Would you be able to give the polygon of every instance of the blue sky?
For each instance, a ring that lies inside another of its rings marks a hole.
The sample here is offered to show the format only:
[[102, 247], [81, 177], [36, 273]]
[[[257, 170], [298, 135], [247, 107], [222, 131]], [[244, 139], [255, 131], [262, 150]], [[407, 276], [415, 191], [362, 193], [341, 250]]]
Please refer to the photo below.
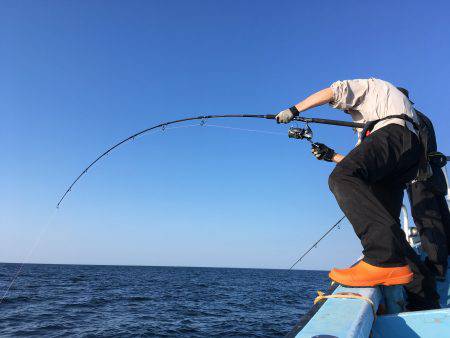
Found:
[[[417, 107], [429, 115], [435, 124], [441, 150], [450, 154], [448, 107], [450, 60], [448, 13], [450, 6], [447, 1], [433, 2], [433, 6], [423, 1], [393, 2], [329, 1], [3, 1], [0, 5], [0, 31], [2, 52], [0, 56], [0, 143], [2, 158], [0, 169], [0, 261], [15, 262], [23, 259], [67, 186], [84, 166], [110, 145], [136, 131], [163, 121], [207, 113], [276, 113], [338, 79], [378, 77], [408, 88]], [[286, 268], [342, 214], [326, 184], [333, 165], [314, 160], [307, 144], [286, 138], [287, 126], [278, 126], [271, 121], [222, 120], [207, 123], [281, 133], [265, 134], [210, 127], [194, 127], [155, 132], [125, 145], [106, 158], [82, 179], [67, 199], [31, 257], [31, 262], [253, 267]], [[346, 221], [342, 227], [327, 238], [304, 261], [298, 268], [324, 269], [350, 264], [360, 253], [360, 244]], [[314, 125], [315, 138], [344, 153], [352, 148], [356, 140], [350, 129]], [[347, 118], [342, 112], [323, 106], [304, 115], [335, 118]]]

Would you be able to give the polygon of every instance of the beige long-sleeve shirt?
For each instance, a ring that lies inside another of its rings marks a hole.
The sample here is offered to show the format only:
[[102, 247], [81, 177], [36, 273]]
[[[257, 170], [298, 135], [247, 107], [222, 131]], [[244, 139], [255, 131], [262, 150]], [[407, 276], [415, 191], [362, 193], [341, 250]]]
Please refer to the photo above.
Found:
[[[410, 117], [417, 122], [417, 117], [412, 104], [406, 96], [390, 83], [379, 79], [371, 78], [367, 79], [361, 79], [338, 81], [334, 82], [331, 86], [333, 93], [333, 101], [329, 104], [334, 108], [340, 109], [350, 114], [354, 122], [364, 123], [376, 120], [392, 115], [399, 115], [404, 114]], [[402, 119], [394, 118], [381, 121], [375, 125], [373, 132], [389, 124], [397, 124], [406, 127], [415, 133], [415, 130], [412, 124]]]

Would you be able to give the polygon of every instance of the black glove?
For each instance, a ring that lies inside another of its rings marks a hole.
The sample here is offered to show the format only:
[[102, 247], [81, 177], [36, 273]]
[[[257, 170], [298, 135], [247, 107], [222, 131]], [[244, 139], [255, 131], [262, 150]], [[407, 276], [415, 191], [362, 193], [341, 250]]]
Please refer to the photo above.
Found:
[[447, 163], [447, 158], [443, 153], [439, 152], [432, 152], [427, 154], [429, 163], [435, 166], [440, 168], [444, 167]]
[[334, 158], [335, 153], [334, 149], [330, 148], [324, 144], [320, 143], [313, 143], [312, 145], [312, 149], [311, 151], [315, 157], [319, 160], [323, 160], [325, 161], [332, 162], [333, 156]]

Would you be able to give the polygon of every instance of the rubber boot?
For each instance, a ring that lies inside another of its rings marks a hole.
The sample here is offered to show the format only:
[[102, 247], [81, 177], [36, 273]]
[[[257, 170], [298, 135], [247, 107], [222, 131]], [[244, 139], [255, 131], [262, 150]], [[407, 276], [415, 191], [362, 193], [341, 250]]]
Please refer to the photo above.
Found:
[[352, 267], [347, 269], [332, 269], [329, 274], [330, 278], [341, 285], [355, 287], [371, 287], [379, 285], [391, 286], [394, 285], [402, 285], [411, 282], [413, 274], [408, 265], [397, 267], [379, 267], [371, 265], [363, 261], [361, 261]]

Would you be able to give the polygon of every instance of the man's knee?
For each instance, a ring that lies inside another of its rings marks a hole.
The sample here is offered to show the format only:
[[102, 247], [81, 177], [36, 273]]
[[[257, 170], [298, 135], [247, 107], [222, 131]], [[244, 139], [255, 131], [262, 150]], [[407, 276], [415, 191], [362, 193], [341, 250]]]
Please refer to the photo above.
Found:
[[348, 170], [338, 164], [334, 169], [330, 175], [329, 178], [328, 182], [330, 190], [334, 193], [336, 193], [342, 185], [344, 181], [345, 177], [349, 176]]

